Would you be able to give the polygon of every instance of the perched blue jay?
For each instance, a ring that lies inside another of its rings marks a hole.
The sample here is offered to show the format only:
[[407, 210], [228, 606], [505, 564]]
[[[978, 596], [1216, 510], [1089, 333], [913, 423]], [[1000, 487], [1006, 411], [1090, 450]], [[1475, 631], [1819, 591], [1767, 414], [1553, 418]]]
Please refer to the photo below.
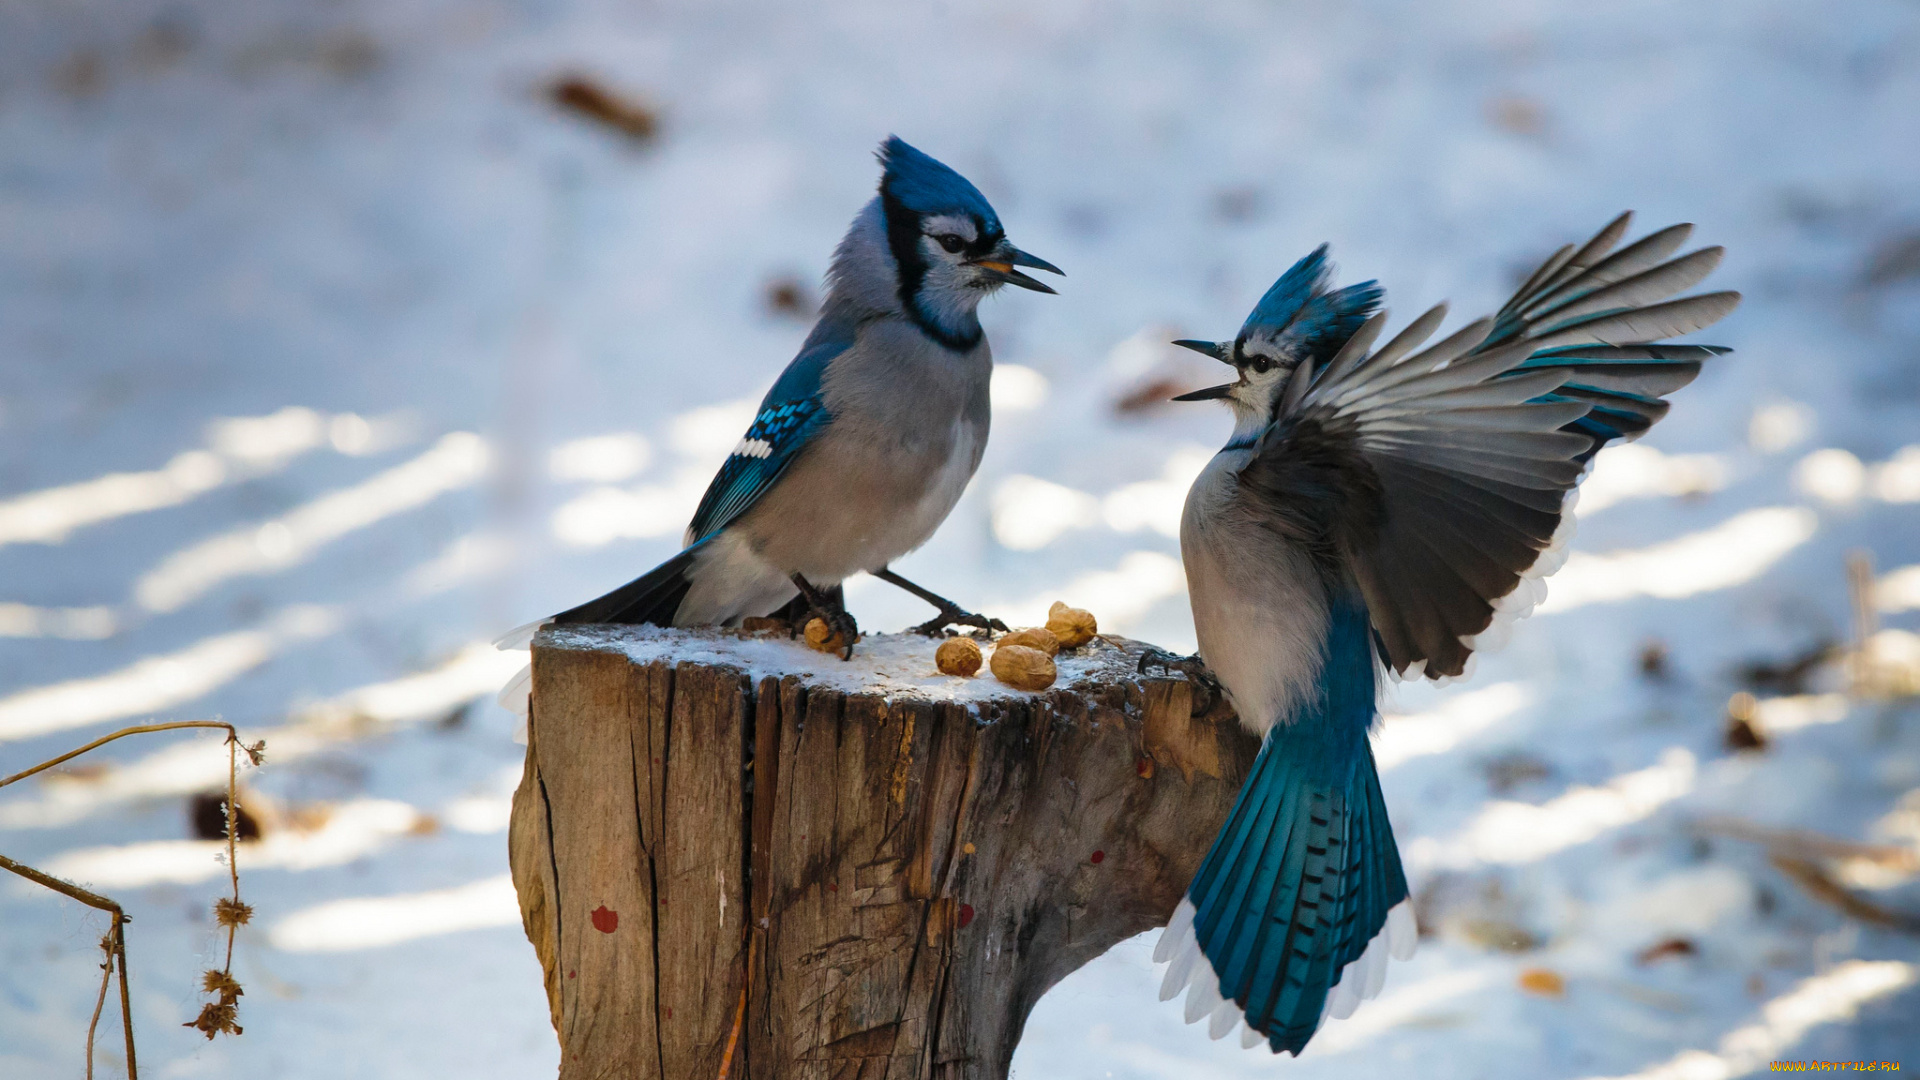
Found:
[[[1009, 284], [1049, 294], [1055, 291], [1016, 267], [1062, 271], [1012, 245], [985, 197], [959, 173], [893, 136], [877, 151], [884, 170], [877, 195], [862, 209], [833, 256], [822, 314], [802, 347], [762, 401], [754, 421], [709, 486], [686, 533], [684, 550], [625, 586], [500, 639], [503, 647], [547, 623], [648, 623], [666, 626], [725, 625], [787, 607], [794, 616], [817, 615], [844, 636], [849, 658], [859, 630], [842, 603], [840, 582], [864, 570], [937, 606], [939, 614], [916, 630], [930, 635], [950, 624], [1006, 629], [891, 572], [888, 564], [923, 544], [952, 510], [981, 460], [988, 437], [992, 359], [975, 309], [986, 296]], [[502, 693], [503, 704], [524, 690], [525, 672]]]
[[1185, 505], [1180, 539], [1200, 652], [1193, 659], [1154, 655], [1142, 662], [1216, 675], [1245, 726], [1265, 739], [1245, 785], [1155, 951], [1169, 964], [1162, 999], [1188, 988], [1187, 1021], [1207, 1016], [1215, 1039], [1244, 1019], [1243, 1043], [1298, 1054], [1327, 1015], [1343, 1018], [1382, 988], [1387, 956], [1409, 958], [1417, 937], [1405, 880], [1368, 740], [1382, 668], [1406, 678], [1462, 676], [1471, 657], [1545, 596], [1542, 578], [1560, 566], [1572, 522], [1570, 497], [1593, 455], [1611, 440], [1636, 438], [1668, 411], [1663, 397], [1690, 382], [1719, 346], [1653, 344], [1713, 324], [1737, 305], [1736, 292], [1667, 299], [1704, 279], [1723, 254], [1717, 246], [1669, 260], [1691, 229], [1677, 224], [1613, 253], [1631, 217], [1623, 214], [1582, 247], [1557, 251], [1499, 311], [1416, 353], [1445, 317], [1443, 304], [1374, 351], [1385, 317], [1374, 281], [1333, 291], [1324, 246], [1297, 263], [1266, 293], [1232, 343], [1181, 342], [1235, 367], [1238, 379], [1179, 399], [1224, 399], [1235, 415], [1232, 438], [1195, 481]]

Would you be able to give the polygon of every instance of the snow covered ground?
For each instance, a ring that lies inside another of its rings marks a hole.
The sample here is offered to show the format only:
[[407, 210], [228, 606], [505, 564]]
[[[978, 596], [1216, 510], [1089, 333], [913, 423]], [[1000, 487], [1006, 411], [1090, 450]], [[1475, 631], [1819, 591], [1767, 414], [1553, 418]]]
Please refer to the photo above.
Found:
[[[1464, 686], [1403, 691], [1379, 742], [1391, 812], [1433, 937], [1352, 1020], [1329, 1026], [1299, 1062], [1212, 1043], [1157, 998], [1147, 939], [1126, 943], [1056, 988], [1034, 1012], [1014, 1070], [1022, 1077], [1725, 1077], [1791, 1058], [1920, 1060], [1920, 939], [1846, 918], [1793, 883], [1744, 828], [1794, 829], [1920, 851], [1920, 718], [1910, 706], [1848, 703], [1830, 669], [1797, 692], [1758, 687], [1769, 751], [1732, 754], [1720, 731], [1741, 667], [1851, 635], [1843, 555], [1872, 552], [1885, 625], [1920, 629], [1920, 506], [1920, 15], [1901, 1], [1570, 5], [1477, 0], [1430, 3], [696, 3], [86, 0], [0, 11], [0, 773], [144, 717], [226, 717], [271, 748], [252, 784], [278, 824], [240, 859], [256, 922], [240, 939], [243, 1037], [205, 1043], [191, 1030], [223, 867], [187, 830], [185, 803], [225, 769], [217, 741], [178, 734], [127, 742], [0, 795], [0, 849], [125, 900], [144, 1073], [152, 1077], [543, 1076], [557, 1063], [536, 969], [505, 884], [505, 799], [519, 765], [508, 716], [477, 698], [518, 662], [482, 647], [496, 631], [593, 595], [668, 555], [708, 476], [807, 327], [766, 302], [771, 281], [812, 283], [876, 177], [870, 149], [895, 131], [973, 177], [1019, 243], [1067, 269], [1060, 297], [999, 297], [985, 313], [999, 360], [994, 437], [978, 480], [941, 534], [901, 571], [983, 609], [1031, 622], [1057, 597], [1095, 609], [1104, 627], [1183, 649], [1193, 641], [1172, 533], [1182, 490], [1227, 428], [1210, 406], [1114, 409], [1148, 381], [1199, 378], [1160, 342], [1230, 333], [1275, 274], [1324, 239], [1350, 278], [1380, 277], [1402, 319], [1445, 297], [1462, 317], [1493, 307], [1526, 264], [1632, 206], [1646, 229], [1685, 219], [1730, 253], [1713, 285], [1746, 291], [1746, 306], [1706, 337], [1739, 350], [1704, 374], [1644, 444], [1601, 459], [1574, 556], [1544, 607]], [[0, 883], [0, 1077], [77, 1076], [102, 921], [24, 883]], [[557, 110], [543, 88], [579, 71], [657, 107], [661, 134], [644, 146]], [[1855, 859], [1832, 870], [1874, 904], [1920, 911], [1912, 873]], [[869, 581], [849, 590], [864, 624], [892, 628], [926, 617], [913, 600]], [[1640, 673], [1649, 642], [1665, 643], [1666, 677]]]

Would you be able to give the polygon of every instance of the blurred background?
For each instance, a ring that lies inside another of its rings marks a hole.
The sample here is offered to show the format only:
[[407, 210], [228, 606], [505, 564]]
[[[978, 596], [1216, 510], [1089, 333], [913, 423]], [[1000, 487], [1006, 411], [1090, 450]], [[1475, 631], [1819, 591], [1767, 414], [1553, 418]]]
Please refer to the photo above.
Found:
[[[155, 1077], [542, 1076], [558, 1063], [538, 975], [505, 874], [505, 820], [522, 753], [490, 693], [521, 661], [486, 646], [500, 630], [594, 596], [670, 555], [708, 479], [807, 330], [831, 249], [878, 179], [872, 148], [894, 131], [973, 178], [1021, 245], [1067, 270], [1060, 296], [1001, 295], [983, 309], [997, 359], [993, 443], [961, 507], [903, 573], [1018, 625], [1065, 597], [1116, 631], [1185, 651], [1194, 644], [1174, 533], [1185, 487], [1228, 430], [1224, 410], [1160, 403], [1212, 375], [1168, 338], [1228, 336], [1277, 273], [1325, 240], [1348, 280], [1379, 277], [1400, 321], [1444, 298], [1462, 320], [1495, 307], [1540, 257], [1633, 207], [1640, 233], [1683, 219], [1729, 256], [1709, 287], [1742, 289], [1746, 305], [1702, 338], [1738, 349], [1706, 371], [1644, 442], [1603, 453], [1584, 494], [1578, 548], [1538, 612], [1463, 685], [1398, 690], [1376, 746], [1427, 940], [1377, 1001], [1324, 1030], [1298, 1062], [1212, 1043], [1157, 997], [1149, 934], [1090, 964], [1040, 1002], [1014, 1065], [1018, 1077], [1728, 1077], [1804, 1058], [1920, 1061], [1920, 257], [1920, 10], [1909, 0], [1566, 4], [1532, 2], [894, 3], [94, 0], [0, 6], [0, 774], [144, 719], [225, 718], [269, 745], [267, 766], [244, 774], [243, 892], [257, 912], [235, 955], [246, 1035], [208, 1043], [192, 1030], [200, 970], [215, 961], [224, 749], [204, 732], [130, 739], [0, 793], [0, 850], [126, 903], [143, 1067]], [[0, 1076], [78, 1076], [104, 918], [15, 878], [0, 883]], [[927, 617], [904, 593], [856, 580], [849, 602], [865, 627], [890, 630]]]

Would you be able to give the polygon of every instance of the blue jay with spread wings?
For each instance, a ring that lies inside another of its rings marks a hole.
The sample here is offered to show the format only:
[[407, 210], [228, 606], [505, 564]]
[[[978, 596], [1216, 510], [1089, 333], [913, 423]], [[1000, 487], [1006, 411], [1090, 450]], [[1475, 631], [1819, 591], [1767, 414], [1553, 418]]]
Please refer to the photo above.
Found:
[[[625, 586], [500, 639], [503, 646], [524, 641], [537, 626], [555, 623], [648, 623], [666, 626], [725, 625], [785, 609], [800, 622], [808, 614], [823, 618], [852, 648], [859, 629], [843, 605], [840, 585], [848, 576], [867, 571], [936, 606], [936, 617], [916, 630], [933, 635], [949, 624], [1005, 628], [893, 573], [888, 564], [923, 544], [952, 510], [981, 460], [988, 437], [992, 359], [976, 310], [980, 301], [1006, 284], [1051, 294], [1052, 289], [1017, 268], [1059, 269], [1011, 245], [992, 206], [964, 176], [893, 136], [877, 152], [883, 168], [878, 194], [860, 212], [833, 257], [822, 314], [799, 352], [767, 393], [749, 429], [713, 479], [694, 515], [681, 552]], [[525, 672], [501, 694], [503, 703], [524, 692]]]
[[1244, 1022], [1243, 1043], [1298, 1054], [1327, 1015], [1343, 1018], [1381, 989], [1388, 957], [1410, 957], [1417, 933], [1369, 742], [1380, 676], [1451, 678], [1545, 596], [1543, 579], [1562, 563], [1572, 522], [1571, 497], [1594, 453], [1613, 440], [1637, 438], [1668, 411], [1664, 396], [1686, 385], [1722, 347], [1657, 343], [1713, 324], [1739, 303], [1731, 291], [1668, 299], [1702, 281], [1722, 257], [1716, 246], [1671, 259], [1691, 229], [1678, 224], [1616, 251], [1631, 216], [1623, 214], [1582, 247], [1566, 246], [1541, 265], [1499, 312], [1422, 349], [1446, 315], [1441, 305], [1374, 349], [1386, 319], [1375, 282], [1332, 290], [1325, 246], [1298, 262], [1268, 291], [1232, 342], [1181, 342], [1236, 368], [1236, 381], [1181, 397], [1224, 400], [1234, 411], [1233, 435], [1189, 491], [1180, 537], [1200, 653], [1191, 659], [1154, 653], [1144, 660], [1217, 682], [1262, 746], [1233, 810], [1162, 935], [1155, 958], [1168, 964], [1162, 998], [1187, 990], [1186, 1019], [1208, 1018], [1215, 1039]]

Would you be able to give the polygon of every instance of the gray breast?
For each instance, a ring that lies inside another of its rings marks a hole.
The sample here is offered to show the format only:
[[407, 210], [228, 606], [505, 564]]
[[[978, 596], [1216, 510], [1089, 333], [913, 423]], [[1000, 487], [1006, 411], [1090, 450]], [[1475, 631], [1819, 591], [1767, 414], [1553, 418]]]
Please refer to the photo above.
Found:
[[1200, 654], [1227, 689], [1245, 726], [1258, 734], [1288, 718], [1315, 689], [1327, 625], [1327, 601], [1308, 553], [1262, 525], [1238, 489], [1237, 470], [1245, 461], [1246, 451], [1224, 451], [1212, 460], [1190, 490], [1183, 514], [1181, 543]]
[[853, 346], [836, 358], [823, 377], [822, 397], [834, 421], [798, 458], [780, 483], [740, 523], [768, 562], [830, 584], [861, 571], [875, 570], [926, 542], [952, 509], [978, 465], [989, 432], [991, 359], [985, 342], [964, 354], [953, 353], [928, 340], [903, 319], [885, 318], [864, 324]]

